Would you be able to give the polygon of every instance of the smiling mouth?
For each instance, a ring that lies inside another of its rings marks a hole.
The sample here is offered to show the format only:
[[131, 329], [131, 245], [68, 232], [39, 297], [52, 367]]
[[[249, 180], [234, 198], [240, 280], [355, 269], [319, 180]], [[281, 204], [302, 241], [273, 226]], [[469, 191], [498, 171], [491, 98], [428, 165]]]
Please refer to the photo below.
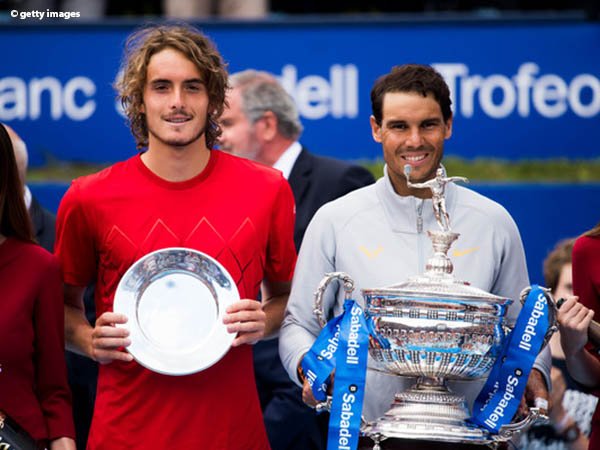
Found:
[[403, 155], [402, 158], [403, 159], [409, 163], [418, 163], [426, 159], [428, 155], [427, 152], [426, 154], [414, 155]]
[[191, 117], [187, 116], [179, 116], [175, 117], [168, 117], [164, 120], [170, 123], [178, 124], [187, 122], [191, 120]]

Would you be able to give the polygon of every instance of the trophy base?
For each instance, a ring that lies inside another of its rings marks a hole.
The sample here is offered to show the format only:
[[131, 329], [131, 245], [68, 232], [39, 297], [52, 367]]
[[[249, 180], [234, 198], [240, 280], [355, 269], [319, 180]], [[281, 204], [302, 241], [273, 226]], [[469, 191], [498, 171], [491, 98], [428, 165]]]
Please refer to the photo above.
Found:
[[372, 439], [375, 443], [374, 449], [379, 449], [378, 443], [388, 439], [407, 439], [494, 446], [499, 441], [504, 440], [466, 421], [470, 416], [464, 397], [450, 392], [441, 379], [419, 378], [417, 384], [408, 391], [397, 394], [390, 410], [382, 417], [361, 427], [362, 433]]

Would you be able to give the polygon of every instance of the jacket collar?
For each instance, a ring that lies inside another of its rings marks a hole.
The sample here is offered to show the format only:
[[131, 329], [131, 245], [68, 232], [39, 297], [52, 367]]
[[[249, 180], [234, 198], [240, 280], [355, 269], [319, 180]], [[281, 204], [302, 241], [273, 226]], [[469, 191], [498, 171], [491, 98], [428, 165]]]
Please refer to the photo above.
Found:
[[[420, 212], [423, 222], [422, 232], [429, 230], [438, 230], [439, 228], [433, 212], [432, 200], [428, 199], [422, 200], [412, 196], [402, 196], [397, 194], [394, 189], [388, 173], [387, 163], [384, 167], [384, 176], [377, 181], [376, 186], [376, 191], [378, 198], [382, 205], [387, 220], [393, 232], [406, 233], [417, 233], [417, 219]], [[445, 193], [446, 207], [451, 219], [455, 208], [457, 186], [453, 183], [447, 183]]]

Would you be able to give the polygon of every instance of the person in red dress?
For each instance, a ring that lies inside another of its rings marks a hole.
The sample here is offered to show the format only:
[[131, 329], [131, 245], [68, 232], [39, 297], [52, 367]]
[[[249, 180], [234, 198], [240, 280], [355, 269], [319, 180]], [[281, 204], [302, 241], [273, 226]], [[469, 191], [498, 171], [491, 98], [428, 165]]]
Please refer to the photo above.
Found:
[[[88, 450], [206, 449], [261, 450], [269, 448], [254, 379], [251, 345], [264, 336], [275, 333], [281, 325], [296, 258], [294, 243], [294, 204], [292, 191], [280, 171], [213, 149], [220, 132], [217, 121], [223, 109], [228, 77], [219, 53], [205, 36], [189, 26], [161, 26], [142, 29], [131, 36], [127, 42], [122, 77], [116, 86], [139, 148], [145, 151], [96, 174], [75, 180], [63, 199], [58, 211], [56, 252], [61, 262], [65, 287], [66, 338], [70, 348], [101, 363], [95, 408], [88, 441]], [[124, 348], [131, 344], [126, 327], [114, 327], [136, 319], [113, 312], [114, 295], [121, 277], [136, 260], [153, 251], [170, 247], [184, 247], [202, 251], [219, 261], [235, 279], [241, 299], [228, 308], [224, 321], [230, 333], [238, 333], [228, 353], [211, 367], [194, 374], [179, 376], [162, 375], [138, 364]], [[91, 280], [96, 280], [96, 322], [94, 328], [84, 319], [83, 290]], [[255, 301], [261, 290], [263, 302]]]
[[49, 450], [75, 450], [70, 392], [67, 383], [64, 347], [62, 293], [59, 266], [55, 257], [35, 243], [31, 221], [25, 205], [13, 148], [6, 128], [0, 124], [0, 303], [3, 309], [0, 318], [0, 415], [26, 433], [42, 448], [48, 446]]
[[[567, 367], [572, 377], [580, 383], [595, 390], [595, 395], [600, 396], [600, 359], [597, 348], [593, 348], [588, 341], [588, 330], [590, 323], [594, 316], [600, 317], [600, 223], [580, 237], [575, 242], [572, 255], [573, 289], [575, 296], [566, 298], [564, 302], [559, 299], [560, 306], [558, 317], [561, 336], [561, 343], [565, 352]], [[592, 419], [592, 428], [589, 445], [589, 449], [600, 449], [600, 408], [596, 407], [595, 413]]]

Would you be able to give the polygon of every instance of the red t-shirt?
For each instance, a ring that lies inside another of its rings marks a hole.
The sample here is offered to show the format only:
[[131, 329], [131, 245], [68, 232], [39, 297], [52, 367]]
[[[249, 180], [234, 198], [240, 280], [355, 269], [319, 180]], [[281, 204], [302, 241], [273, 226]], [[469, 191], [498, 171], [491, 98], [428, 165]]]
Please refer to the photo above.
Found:
[[[186, 247], [199, 250], [217, 259], [232, 274], [242, 298], [256, 298], [263, 278], [275, 281], [291, 281], [296, 257], [293, 240], [294, 204], [292, 192], [287, 182], [278, 171], [219, 151], [211, 151], [209, 163], [200, 175], [184, 182], [173, 183], [160, 178], [150, 171], [137, 156], [94, 175], [76, 180], [65, 195], [58, 211], [56, 252], [60, 259], [65, 283], [83, 287], [97, 276], [96, 295], [97, 316], [112, 309], [113, 297], [120, 278], [135, 261], [147, 253], [166, 247]], [[155, 373], [135, 363], [114, 362], [100, 367], [96, 404], [87, 450], [208, 449], [263, 450], [269, 448], [254, 381], [251, 345], [231, 349], [217, 364], [196, 374], [177, 377]]]
[[[579, 296], [579, 301], [587, 307], [595, 311], [595, 320], [600, 319], [600, 236], [591, 237], [589, 236], [584, 236], [577, 239], [574, 245], [572, 256], [573, 288], [574, 294]], [[600, 406], [597, 406], [595, 413], [592, 419], [592, 431], [589, 448], [594, 449], [600, 448]], [[597, 351], [592, 354], [599, 358]], [[594, 392], [598, 396], [599, 390]]]
[[53, 439], [66, 436], [74, 438], [74, 431], [71, 406], [71, 395], [68, 387], [64, 353], [64, 321], [62, 290], [59, 267], [55, 257], [39, 246], [9, 237], [0, 247], [0, 303], [2, 307], [0, 315], [0, 408], [36, 440]]

